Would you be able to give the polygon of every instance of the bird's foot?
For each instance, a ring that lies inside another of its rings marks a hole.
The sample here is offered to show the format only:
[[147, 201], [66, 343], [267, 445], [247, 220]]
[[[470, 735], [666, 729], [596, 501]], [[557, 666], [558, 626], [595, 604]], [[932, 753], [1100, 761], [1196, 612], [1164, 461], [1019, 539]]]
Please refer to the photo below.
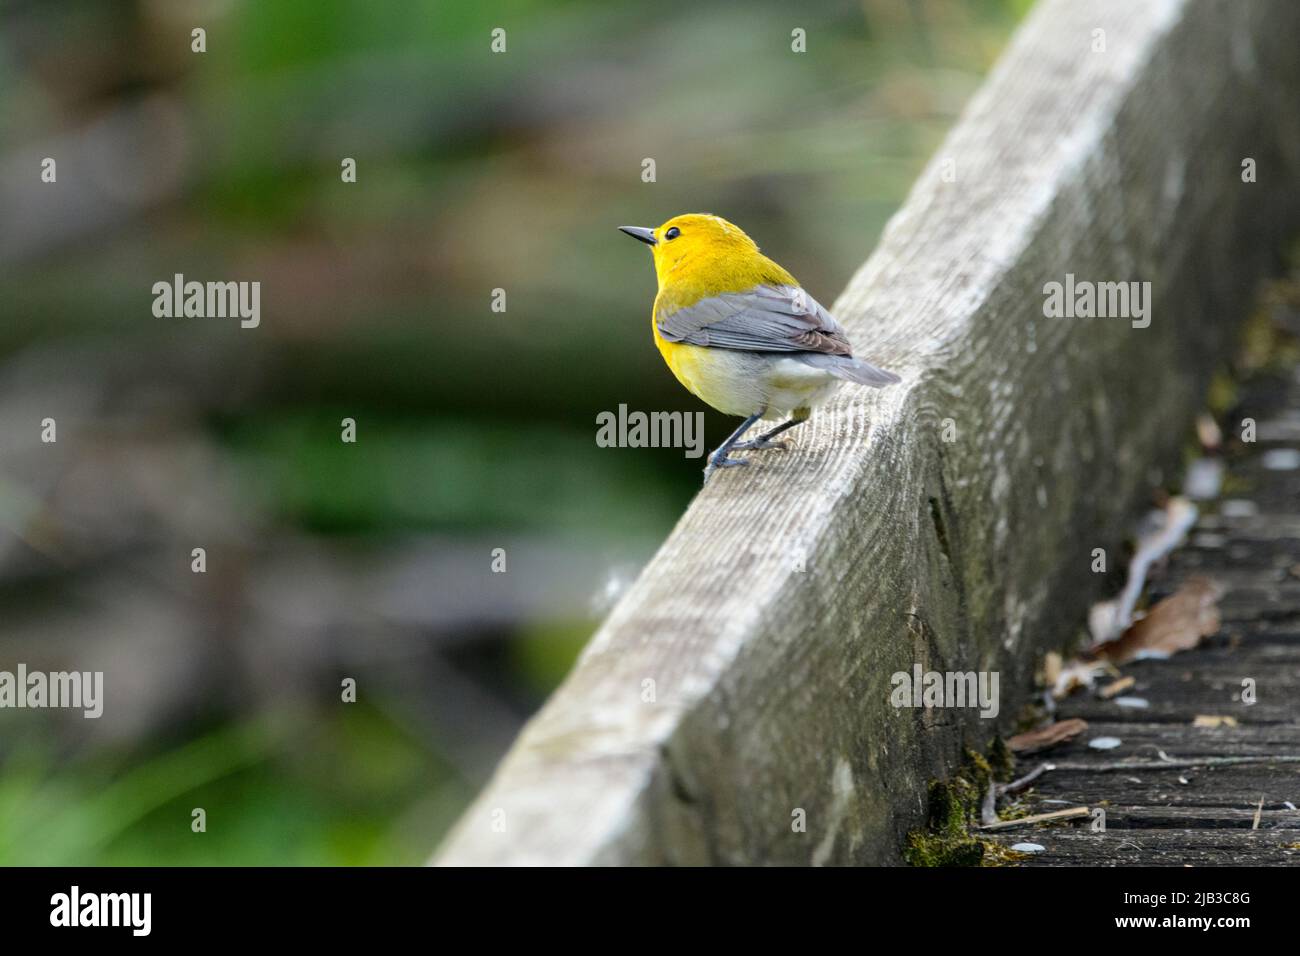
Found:
[[774, 440], [763, 438], [759, 438], [753, 440], [741, 442], [732, 446], [732, 450], [767, 450], [771, 449], [788, 450], [789, 442], [782, 440]]
[[719, 456], [715, 455], [709, 459], [708, 465], [704, 470], [704, 481], [707, 482], [713, 473], [720, 468], [724, 468], [747, 465], [748, 461], [744, 459], [735, 459], [724, 456]]

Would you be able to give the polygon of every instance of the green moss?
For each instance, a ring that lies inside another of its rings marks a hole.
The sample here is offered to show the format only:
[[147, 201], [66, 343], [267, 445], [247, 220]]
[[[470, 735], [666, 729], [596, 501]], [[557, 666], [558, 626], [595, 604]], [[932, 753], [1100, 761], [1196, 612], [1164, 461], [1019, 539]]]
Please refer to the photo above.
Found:
[[1033, 808], [1024, 802], [1017, 802], [1005, 807], [999, 811], [998, 816], [999, 820], [1011, 820], [1020, 819], [1028, 816], [1037, 811]]
[[1280, 311], [1295, 309], [1300, 303], [1300, 280], [1293, 275], [1266, 282], [1256, 300], [1256, 307], [1245, 323], [1241, 333], [1236, 365], [1240, 372], [1247, 375], [1260, 371], [1285, 372], [1292, 368], [1300, 357], [1295, 337], [1278, 323], [1276, 317]]
[[1255, 490], [1257, 483], [1248, 477], [1228, 473], [1224, 478], [1220, 490], [1220, 498], [1248, 496]]
[[979, 818], [980, 807], [989, 787], [1000, 777], [1008, 779], [1015, 761], [999, 737], [990, 746], [990, 758], [968, 749], [963, 763], [950, 782], [931, 781], [927, 796], [927, 825], [907, 834], [903, 851], [904, 860], [910, 865], [931, 867], [1004, 865], [1024, 858], [1023, 854], [1014, 853], [994, 843], [971, 836], [969, 829]]
[[993, 771], [994, 778], [1001, 782], [1008, 782], [1014, 779], [1015, 765], [1015, 756], [1000, 735], [994, 738], [990, 745], [988, 759]]
[[967, 748], [966, 754], [969, 776], [973, 778], [972, 782], [977, 788], [981, 796], [994, 777], [994, 773], [989, 761], [984, 755]]
[[985, 853], [981, 865], [988, 866], [1014, 865], [1030, 858], [1031, 854], [1024, 853], [996, 843], [984, 841]]
[[909, 865], [926, 867], [977, 866], [982, 864], [986, 849], [986, 843], [969, 837], [963, 838], [945, 837], [919, 830], [909, 833], [904, 851], [904, 858]]
[[1207, 407], [1216, 420], [1222, 420], [1237, 402], [1237, 384], [1231, 376], [1221, 370], [1215, 374], [1211, 381], [1206, 400]]
[[985, 851], [984, 844], [968, 835], [968, 817], [973, 808], [969, 799], [969, 783], [959, 775], [952, 784], [932, 780], [928, 792], [928, 826], [909, 833], [904, 847], [904, 858], [910, 865], [930, 867], [957, 866], [979, 866]]
[[966, 830], [966, 808], [955, 788], [939, 781], [932, 781], [929, 788], [928, 799], [928, 827], [933, 833], [947, 836], [964, 835]]

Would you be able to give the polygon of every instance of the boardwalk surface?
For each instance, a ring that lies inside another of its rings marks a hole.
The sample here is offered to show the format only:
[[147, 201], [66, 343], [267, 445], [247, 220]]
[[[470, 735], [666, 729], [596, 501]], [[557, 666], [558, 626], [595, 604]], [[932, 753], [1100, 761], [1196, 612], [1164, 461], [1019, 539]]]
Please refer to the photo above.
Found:
[[[1300, 369], [1287, 378], [1264, 378], [1244, 388], [1234, 421], [1253, 416], [1258, 423], [1258, 442], [1228, 445], [1226, 481], [1219, 499], [1206, 503], [1186, 545], [1173, 553], [1150, 589], [1153, 601], [1173, 592], [1192, 575], [1207, 575], [1222, 585], [1220, 630], [1196, 648], [1163, 660], [1134, 661], [1121, 669], [1137, 681], [1121, 703], [1079, 691], [1062, 703], [1058, 717], [1086, 719], [1089, 728], [1072, 742], [1019, 762], [1018, 773], [1044, 762], [1054, 764], [1022, 801], [1032, 814], [1083, 806], [1105, 810], [1105, 832], [1094, 831], [1088, 822], [1030, 826], [999, 833], [991, 839], [1006, 847], [1029, 842], [1043, 847], [1022, 865], [1045, 866], [1300, 864], [1300, 585]], [[1256, 704], [1246, 704], [1240, 699], [1245, 679], [1255, 681]], [[1096, 750], [1089, 742], [1108, 736], [1121, 742], [1112, 750]]]

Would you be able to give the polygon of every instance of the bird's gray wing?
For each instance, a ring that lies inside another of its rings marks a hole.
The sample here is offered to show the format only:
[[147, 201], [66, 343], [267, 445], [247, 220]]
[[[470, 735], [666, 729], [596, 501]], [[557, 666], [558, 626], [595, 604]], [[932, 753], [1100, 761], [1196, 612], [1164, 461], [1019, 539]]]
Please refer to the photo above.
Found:
[[659, 333], [665, 340], [718, 348], [755, 351], [790, 352], [810, 352], [846, 356], [851, 355], [851, 347], [843, 330], [830, 314], [804, 290], [796, 286], [764, 284], [745, 292], [719, 294], [656, 318]]

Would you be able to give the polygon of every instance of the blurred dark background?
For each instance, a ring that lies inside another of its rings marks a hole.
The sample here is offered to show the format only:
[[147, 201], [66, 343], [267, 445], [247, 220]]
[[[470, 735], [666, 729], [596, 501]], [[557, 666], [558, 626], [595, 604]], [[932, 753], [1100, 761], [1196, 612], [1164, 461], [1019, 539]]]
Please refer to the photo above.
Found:
[[[836, 297], [1022, 15], [1029, 0], [867, 0], [794, 5], [712, 2], [365, 2], [361, 0], [13, 0], [0, 4], [0, 669], [104, 670], [105, 716], [86, 721], [79, 712], [0, 710], [0, 864], [380, 864], [422, 862], [697, 490], [702, 463], [672, 449], [599, 449], [595, 415], [618, 408], [701, 411], [662, 365], [647, 328], [655, 283], [648, 253], [614, 229], [704, 210], [737, 221], [827, 305]], [[261, 326], [242, 330], [237, 319], [154, 317], [152, 285], [179, 272], [190, 280], [261, 281]], [[57, 159], [57, 183], [41, 183], [42, 158]], [[506, 29], [507, 53], [489, 51], [492, 28]], [[207, 833], [190, 832], [193, 807], [207, 810]], [[357, 703], [341, 703], [340, 681], [357, 680]], [[192, 28], [206, 29], [207, 53], [191, 53]], [[356, 444], [340, 441], [342, 418], [356, 419]], [[57, 443], [41, 442], [42, 419], [56, 419]], [[340, 181], [343, 158], [357, 160], [357, 182]], [[191, 573], [194, 547], [206, 549], [207, 573]], [[791, 52], [793, 28], [806, 30], [807, 53]], [[507, 290], [507, 312], [489, 309], [494, 288]], [[731, 426], [710, 411], [711, 444]], [[656, 183], [640, 179], [645, 157], [656, 160]], [[507, 572], [492, 573], [494, 548], [505, 549]]]

